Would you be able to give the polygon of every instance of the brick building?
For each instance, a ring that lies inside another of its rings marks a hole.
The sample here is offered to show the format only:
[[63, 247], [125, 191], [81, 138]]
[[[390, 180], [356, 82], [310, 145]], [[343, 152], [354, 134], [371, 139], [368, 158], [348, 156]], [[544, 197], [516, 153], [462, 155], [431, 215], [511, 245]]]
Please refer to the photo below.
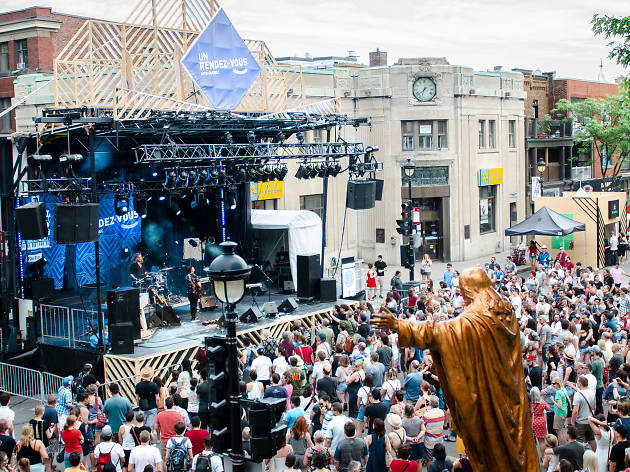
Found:
[[[9, 107], [14, 96], [14, 81], [16, 76], [31, 73], [52, 74], [54, 59], [86, 20], [84, 17], [54, 12], [48, 7], [32, 7], [0, 14], [0, 111]], [[14, 114], [4, 116], [0, 121], [0, 134], [6, 134], [15, 129]]]
[[552, 92], [553, 88], [553, 72], [546, 72], [544, 73], [539, 70], [534, 71], [516, 68], [513, 71], [522, 73], [524, 78], [524, 88], [527, 94], [525, 101], [525, 117], [531, 119], [541, 119], [548, 115], [554, 104]]

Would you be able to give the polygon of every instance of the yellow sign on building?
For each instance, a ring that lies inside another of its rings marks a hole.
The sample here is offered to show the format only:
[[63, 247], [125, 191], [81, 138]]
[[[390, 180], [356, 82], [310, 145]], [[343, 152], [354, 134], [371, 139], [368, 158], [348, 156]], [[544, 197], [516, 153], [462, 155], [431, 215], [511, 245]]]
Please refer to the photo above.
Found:
[[488, 168], [486, 169], [479, 169], [479, 186], [485, 186], [503, 184], [503, 168]]
[[250, 182], [250, 195], [252, 201], [264, 200], [282, 198], [283, 196], [283, 181], [273, 180], [274, 181], [262, 182]]

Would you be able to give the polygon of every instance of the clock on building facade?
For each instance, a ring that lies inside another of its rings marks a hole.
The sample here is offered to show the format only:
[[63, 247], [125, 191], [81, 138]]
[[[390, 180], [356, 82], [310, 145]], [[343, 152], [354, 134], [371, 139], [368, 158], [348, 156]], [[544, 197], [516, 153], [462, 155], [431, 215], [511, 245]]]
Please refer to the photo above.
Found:
[[427, 102], [432, 100], [435, 98], [437, 91], [437, 87], [435, 82], [432, 78], [428, 77], [418, 77], [414, 82], [412, 88], [413, 95], [418, 101], [423, 102]]

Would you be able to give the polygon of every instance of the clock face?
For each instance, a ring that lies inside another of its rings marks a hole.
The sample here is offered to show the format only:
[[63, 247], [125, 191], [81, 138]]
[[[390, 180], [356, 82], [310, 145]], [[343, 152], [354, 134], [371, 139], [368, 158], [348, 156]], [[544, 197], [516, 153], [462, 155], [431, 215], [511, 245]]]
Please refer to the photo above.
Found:
[[421, 77], [416, 79], [413, 85], [413, 94], [416, 99], [421, 102], [426, 102], [432, 100], [436, 95], [436, 84], [432, 78], [426, 77]]

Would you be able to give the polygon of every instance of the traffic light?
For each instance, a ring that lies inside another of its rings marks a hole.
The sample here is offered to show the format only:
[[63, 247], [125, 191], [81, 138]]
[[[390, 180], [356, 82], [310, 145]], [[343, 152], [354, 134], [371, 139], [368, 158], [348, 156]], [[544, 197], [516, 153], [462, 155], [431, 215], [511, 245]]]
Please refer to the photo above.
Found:
[[401, 219], [396, 220], [398, 226], [397, 231], [400, 234], [404, 236], [410, 236], [412, 233], [412, 217], [411, 213], [412, 209], [411, 205], [411, 201], [407, 200], [401, 204]]
[[249, 410], [250, 438], [252, 461], [259, 462], [265, 459], [271, 459], [284, 444], [287, 429], [287, 425], [280, 423], [284, 411], [286, 407], [286, 399], [280, 398], [266, 398], [259, 401], [249, 402]]
[[228, 381], [228, 376], [226, 372], [226, 362], [227, 356], [226, 337], [216, 336], [205, 337], [205, 347], [208, 369], [209, 396], [208, 400], [209, 404], [209, 416], [212, 427], [212, 433], [214, 448], [215, 452], [226, 452], [230, 447], [229, 424]]
[[413, 245], [407, 244], [405, 245], [401, 245], [400, 247], [401, 265], [408, 269], [414, 267], [415, 263], [415, 257]]

